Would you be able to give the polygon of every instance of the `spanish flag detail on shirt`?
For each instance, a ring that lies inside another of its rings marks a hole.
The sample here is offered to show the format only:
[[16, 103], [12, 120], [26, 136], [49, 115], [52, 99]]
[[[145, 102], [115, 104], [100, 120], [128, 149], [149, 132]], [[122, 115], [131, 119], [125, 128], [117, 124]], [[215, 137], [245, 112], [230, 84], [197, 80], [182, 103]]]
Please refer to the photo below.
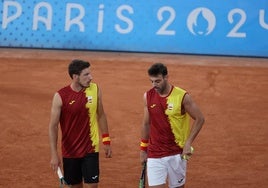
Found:
[[172, 87], [171, 92], [165, 97], [161, 97], [153, 88], [147, 92], [147, 107], [149, 112], [150, 118], [150, 136], [148, 150], [148, 157], [153, 158], [158, 158], [178, 154], [182, 152], [182, 149], [189, 134], [190, 130], [190, 118], [187, 113], [183, 114], [182, 111], [182, 102], [185, 95], [186, 91], [178, 87]]

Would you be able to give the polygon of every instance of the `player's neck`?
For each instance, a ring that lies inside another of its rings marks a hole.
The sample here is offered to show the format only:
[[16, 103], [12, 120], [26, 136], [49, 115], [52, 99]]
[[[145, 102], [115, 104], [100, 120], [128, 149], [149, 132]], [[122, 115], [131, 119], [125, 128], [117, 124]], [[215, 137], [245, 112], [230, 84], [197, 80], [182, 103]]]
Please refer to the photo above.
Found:
[[73, 83], [72, 82], [70, 86], [73, 91], [78, 92], [82, 90], [83, 89], [85, 89], [79, 84]]
[[168, 83], [166, 87], [163, 91], [164, 92], [162, 92], [158, 94], [162, 97], [165, 97], [169, 95], [171, 91], [172, 87], [173, 86]]

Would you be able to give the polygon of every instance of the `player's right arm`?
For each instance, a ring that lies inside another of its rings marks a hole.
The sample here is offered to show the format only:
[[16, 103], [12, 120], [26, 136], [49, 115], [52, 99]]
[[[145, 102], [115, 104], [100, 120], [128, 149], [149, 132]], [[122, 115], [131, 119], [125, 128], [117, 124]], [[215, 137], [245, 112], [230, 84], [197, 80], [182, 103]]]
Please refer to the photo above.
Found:
[[52, 169], [56, 172], [59, 165], [60, 165], [60, 161], [57, 150], [58, 132], [58, 128], [60, 116], [61, 112], [62, 102], [61, 98], [58, 93], [55, 93], [55, 94], [52, 101], [51, 113], [49, 125], [49, 139], [51, 154], [51, 159], [50, 164]]
[[[144, 110], [143, 121], [141, 131], [141, 142], [146, 141], [147, 141], [148, 144], [149, 134], [149, 114], [148, 110], [147, 105], [146, 93], [145, 92], [143, 97], [144, 105]], [[140, 154], [140, 159], [141, 163], [142, 163], [146, 162], [147, 158], [147, 151], [145, 151], [141, 149]]]

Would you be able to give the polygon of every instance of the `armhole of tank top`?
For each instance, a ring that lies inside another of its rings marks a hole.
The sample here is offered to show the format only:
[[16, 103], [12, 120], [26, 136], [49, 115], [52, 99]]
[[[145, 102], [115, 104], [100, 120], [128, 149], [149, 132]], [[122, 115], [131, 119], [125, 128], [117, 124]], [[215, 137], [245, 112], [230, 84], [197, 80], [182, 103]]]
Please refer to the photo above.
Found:
[[185, 95], [189, 93], [186, 91], [183, 96], [182, 98], [181, 105], [181, 114], [184, 115], [186, 113], [185, 110], [183, 103]]

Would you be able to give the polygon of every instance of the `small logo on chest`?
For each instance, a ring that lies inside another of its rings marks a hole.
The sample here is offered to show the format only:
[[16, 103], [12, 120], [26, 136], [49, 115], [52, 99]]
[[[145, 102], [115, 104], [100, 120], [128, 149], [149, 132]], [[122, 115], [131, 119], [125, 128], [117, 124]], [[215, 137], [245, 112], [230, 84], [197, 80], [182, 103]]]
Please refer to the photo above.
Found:
[[92, 96], [88, 96], [87, 99], [88, 103], [92, 103], [93, 101], [93, 97]]
[[68, 103], [71, 105], [75, 103], [75, 100], [73, 100]]
[[167, 108], [169, 109], [167, 110], [173, 110], [174, 105], [172, 104], [174, 103], [169, 103]]
[[157, 104], [154, 104], [150, 105], [150, 108], [154, 108], [156, 105]]

